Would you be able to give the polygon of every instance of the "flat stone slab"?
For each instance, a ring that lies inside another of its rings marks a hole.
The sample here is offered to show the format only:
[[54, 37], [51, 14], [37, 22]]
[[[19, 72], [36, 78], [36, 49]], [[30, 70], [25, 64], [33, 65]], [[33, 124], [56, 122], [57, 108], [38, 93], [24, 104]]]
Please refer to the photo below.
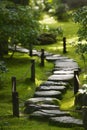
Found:
[[69, 71], [59, 70], [60, 71], [56, 70], [58, 71], [53, 71], [53, 74], [58, 75], [62, 75], [73, 74], [74, 76], [74, 72], [73, 71]]
[[55, 71], [74, 71], [72, 72], [77, 71], [81, 68], [72, 68], [66, 67], [64, 68], [60, 67], [62, 68], [56, 67], [52, 70]]
[[68, 112], [66, 112], [58, 110], [47, 110], [41, 109], [41, 110], [33, 112], [30, 116], [31, 117], [37, 119], [39, 118], [40, 120], [41, 118], [46, 119], [46, 118], [49, 119], [47, 118], [58, 116], [58, 117], [63, 116], [70, 116], [70, 113]]
[[64, 86], [55, 86], [57, 85], [54, 86], [50, 85], [52, 86], [48, 85], [50, 86], [42, 86], [38, 87], [39, 92], [40, 91], [44, 91], [53, 90], [64, 92], [66, 91], [66, 87]]
[[51, 75], [48, 79], [48, 80], [55, 81], [68, 81], [73, 79], [74, 77], [74, 75], [72, 74], [69, 74], [65, 75]]
[[67, 116], [62, 116], [60, 117], [54, 117], [50, 118], [50, 122], [48, 122], [52, 125], [56, 125], [62, 127], [68, 127], [79, 126], [83, 126], [82, 120], [74, 118], [75, 117]]
[[62, 60], [67, 59], [67, 57], [65, 57], [58, 55], [50, 55], [52, 56], [47, 56], [46, 59], [47, 61], [51, 61]]
[[40, 109], [51, 110], [55, 110], [59, 109], [59, 106], [57, 105], [45, 104], [40, 104], [39, 103]]
[[61, 92], [59, 91], [51, 90], [49, 91], [36, 91], [34, 95], [34, 97], [52, 97], [61, 99], [62, 97]]
[[59, 85], [65, 86], [69, 86], [69, 83], [68, 82], [60, 81], [50, 81], [48, 80], [46, 81], [40, 85], [48, 86], [52, 85], [53, 86], [61, 86]]
[[67, 69], [66, 70], [68, 71], [69, 69], [73, 70], [71, 69], [78, 69], [79, 68], [77, 63], [72, 61], [73, 62], [69, 61], [56, 61], [55, 64], [55, 68]]
[[[29, 50], [20, 46], [16, 46], [16, 51], [19, 52], [24, 53], [28, 53], [29, 55]], [[35, 56], [36, 55], [39, 53], [35, 50], [32, 50], [32, 52]], [[11, 50], [15, 50], [15, 46], [9, 46], [10, 51]]]
[[[47, 57], [48, 55], [48, 57], [53, 55], [53, 54], [46, 51], [44, 51], [44, 56]], [[38, 55], [40, 58], [41, 54], [41, 51], [38, 51]]]
[[30, 104], [54, 104], [54, 101], [58, 100], [56, 99], [58, 98], [45, 97], [35, 97], [31, 98], [25, 101], [25, 106], [28, 106]]
[[[67, 62], [74, 62], [76, 61], [70, 58], [67, 57], [60, 60], [60, 61]], [[57, 63], [59, 60], [58, 58], [56, 61]]]
[[59, 106], [58, 105], [44, 104], [29, 104], [25, 109], [24, 113], [25, 112], [27, 114], [29, 114], [35, 111], [37, 111], [41, 109], [50, 110], [58, 110], [59, 108]]

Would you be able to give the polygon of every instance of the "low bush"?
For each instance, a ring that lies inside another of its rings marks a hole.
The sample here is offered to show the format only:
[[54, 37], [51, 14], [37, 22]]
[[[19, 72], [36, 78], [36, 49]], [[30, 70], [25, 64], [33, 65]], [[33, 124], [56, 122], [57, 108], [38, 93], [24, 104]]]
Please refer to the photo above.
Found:
[[63, 36], [63, 31], [61, 27], [59, 27], [55, 28], [49, 29], [45, 31], [41, 34], [39, 35], [37, 39], [39, 42], [39, 44], [43, 45], [52, 44], [56, 42], [57, 42], [57, 38], [61, 36]]

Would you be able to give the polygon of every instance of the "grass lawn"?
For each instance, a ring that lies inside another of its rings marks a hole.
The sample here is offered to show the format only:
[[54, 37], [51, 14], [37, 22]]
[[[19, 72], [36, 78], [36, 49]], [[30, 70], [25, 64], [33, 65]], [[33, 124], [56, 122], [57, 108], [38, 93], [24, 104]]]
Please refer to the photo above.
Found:
[[[85, 130], [82, 128], [78, 127], [70, 128], [66, 128], [62, 127], [62, 128], [54, 126], [49, 125], [47, 122], [41, 121], [37, 121], [28, 119], [28, 116], [23, 114], [23, 105], [25, 100], [33, 96], [35, 90], [39, 85], [41, 82], [46, 81], [47, 78], [50, 74], [53, 67], [53, 64], [46, 61], [45, 62], [45, 67], [40, 67], [39, 62], [40, 64], [40, 59], [37, 57], [32, 57], [34, 60], [35, 58], [36, 70], [36, 77], [35, 81], [37, 81], [34, 83], [30, 81], [31, 69], [30, 71], [31, 64], [31, 57], [28, 56], [28, 54], [19, 53], [15, 53], [13, 58], [11, 59], [9, 59], [9, 55], [6, 57], [4, 59], [6, 63], [8, 70], [8, 71], [5, 75], [1, 75], [4, 77], [2, 78], [3, 82], [4, 83], [0, 84], [0, 130], [30, 130], [28, 129], [33, 130], [75, 130], [79, 129], [80, 130]], [[80, 58], [75, 52], [75, 47], [71, 44], [75, 41], [76, 41], [77, 36], [76, 34], [78, 27], [78, 25], [75, 25], [72, 21], [63, 23], [60, 22], [48, 23], [48, 26], [54, 27], [58, 26], [62, 26], [62, 27], [64, 30], [64, 36], [68, 37], [67, 38], [67, 53], [64, 55], [76, 60], [80, 66], [80, 67], [84, 67], [84, 65]], [[20, 110], [21, 115], [20, 118], [13, 118], [12, 115], [12, 96], [11, 98], [12, 90], [12, 85], [11, 80], [12, 76], [16, 76], [17, 82], [17, 91], [19, 92]], [[35, 49], [40, 50], [42, 48], [49, 52], [53, 52], [55, 54], [59, 54], [63, 55], [62, 50], [62, 40], [60, 40], [56, 43], [51, 45], [41, 46], [35, 46]], [[65, 99], [61, 101], [61, 109], [67, 110], [71, 110], [73, 107], [74, 96], [72, 90], [69, 90], [66, 94], [64, 98]]]

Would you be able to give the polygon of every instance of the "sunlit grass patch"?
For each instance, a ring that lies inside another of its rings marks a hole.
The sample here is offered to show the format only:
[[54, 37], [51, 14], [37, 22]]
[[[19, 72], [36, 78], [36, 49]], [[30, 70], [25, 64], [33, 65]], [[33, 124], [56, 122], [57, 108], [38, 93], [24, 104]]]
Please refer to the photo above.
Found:
[[53, 23], [57, 24], [57, 21], [53, 18], [55, 17], [50, 17], [50, 16], [46, 14], [46, 15], [43, 16], [43, 20], [40, 21], [41, 24], [55, 24]]
[[72, 109], [72, 108], [74, 105], [74, 99], [75, 99], [73, 90], [71, 88], [70, 91], [69, 89], [63, 97], [63, 100], [61, 102], [61, 109], [64, 110], [68, 110]]

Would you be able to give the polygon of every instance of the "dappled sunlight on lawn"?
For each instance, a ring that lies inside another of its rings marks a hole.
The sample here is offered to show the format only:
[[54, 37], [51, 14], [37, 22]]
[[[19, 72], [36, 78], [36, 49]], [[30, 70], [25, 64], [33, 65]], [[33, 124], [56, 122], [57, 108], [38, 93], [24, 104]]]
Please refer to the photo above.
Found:
[[36, 78], [35, 81], [36, 86], [39, 86], [42, 82], [43, 81]]
[[50, 45], [49, 50], [51, 50], [55, 51], [59, 49], [60, 48], [55, 46], [53, 47], [54, 46], [51, 47]]
[[65, 102], [62, 102], [61, 107], [61, 109], [67, 110], [73, 107], [74, 105], [74, 97], [69, 99]]
[[45, 15], [43, 19], [43, 20], [40, 21], [40, 23], [45, 24], [52, 24], [53, 23], [54, 24], [58, 22], [53, 18], [55, 17], [50, 17], [49, 15]]
[[[70, 38], [66, 39], [66, 45], [67, 49], [75, 46], [78, 41], [78, 37], [72, 37], [74, 38]], [[64, 49], [63, 48], [63, 41], [61, 41], [61, 42], [52, 46], [48, 46], [50, 47], [47, 49], [55, 51], [60, 50]]]
[[67, 38], [67, 43], [70, 43], [72, 45], [78, 42], [78, 37], [73, 37], [68, 39]]

